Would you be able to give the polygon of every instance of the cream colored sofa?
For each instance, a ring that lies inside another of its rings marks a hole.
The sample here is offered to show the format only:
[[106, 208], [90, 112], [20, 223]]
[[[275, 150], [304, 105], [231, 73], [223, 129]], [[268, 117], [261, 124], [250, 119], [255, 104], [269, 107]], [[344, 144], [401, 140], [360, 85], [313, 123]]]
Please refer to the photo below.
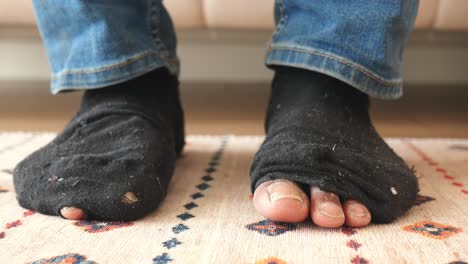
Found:
[[[273, 29], [273, 16], [272, 18], [274, 0], [165, 0], [165, 4], [172, 16], [177, 28], [212, 28], [217, 29], [221, 28], [238, 29]], [[420, 0], [420, 9], [416, 24], [416, 29], [431, 29], [447, 31], [468, 31], [468, 18], [465, 16], [468, 11], [468, 0]], [[31, 0], [0, 0], [0, 26], [33, 26], [35, 23]]]
[[[274, 0], [163, 0], [172, 16], [178, 31], [178, 54], [182, 62], [182, 70], [181, 79], [185, 82], [216, 82], [220, 83], [241, 82], [266, 82], [271, 80], [271, 72], [264, 67], [263, 60], [268, 39], [274, 26], [273, 17]], [[405, 52], [405, 63], [403, 69], [404, 80], [408, 83], [423, 85], [468, 85], [468, 77], [466, 73], [468, 58], [468, 19], [465, 14], [468, 10], [468, 0], [420, 0], [420, 8], [416, 23], [416, 30]], [[0, 90], [10, 87], [5, 83], [41, 80], [45, 82], [49, 80], [50, 74], [43, 46], [37, 33], [31, 0], [0, 0]]]

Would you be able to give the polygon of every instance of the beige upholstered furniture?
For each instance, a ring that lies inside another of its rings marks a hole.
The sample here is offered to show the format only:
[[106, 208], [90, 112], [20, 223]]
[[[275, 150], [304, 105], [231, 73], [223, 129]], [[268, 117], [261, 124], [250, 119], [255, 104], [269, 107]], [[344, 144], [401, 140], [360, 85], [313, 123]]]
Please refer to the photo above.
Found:
[[[172, 15], [175, 23], [178, 28], [219, 28], [242, 29], [273, 29], [273, 8], [274, 0], [165, 0], [165, 4]], [[420, 9], [416, 24], [417, 29], [432, 29], [446, 31], [468, 31], [468, 18], [465, 16], [468, 11], [468, 0], [420, 0]], [[34, 26], [35, 23], [31, 0], [0, 0], [0, 26]]]
[[[274, 0], [163, 0], [171, 15], [178, 30], [178, 54], [182, 62], [181, 80], [185, 82], [219, 82], [223, 83], [236, 82], [267, 82], [271, 80], [271, 72], [262, 65], [268, 39], [274, 27], [273, 16]], [[416, 31], [405, 52], [404, 78], [406, 82], [421, 85], [468, 85], [468, 76], [466, 72], [468, 57], [468, 19], [465, 14], [468, 10], [468, 0], [420, 0], [420, 8], [416, 23]], [[0, 90], [15, 90], [5, 83], [42, 80], [46, 83], [51, 78], [45, 51], [35, 28], [35, 19], [31, 0], [0, 0]], [[203, 61], [202, 68], [199, 61]]]

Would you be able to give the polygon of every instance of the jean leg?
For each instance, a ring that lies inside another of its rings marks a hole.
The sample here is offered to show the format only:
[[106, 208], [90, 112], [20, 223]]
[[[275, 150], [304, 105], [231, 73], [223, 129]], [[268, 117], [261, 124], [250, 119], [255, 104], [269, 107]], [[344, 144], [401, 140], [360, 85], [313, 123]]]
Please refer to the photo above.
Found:
[[344, 1], [340, 0], [276, 0], [275, 10], [276, 30], [269, 45], [269, 49], [265, 61], [268, 67], [278, 65], [295, 67], [307, 69], [329, 75], [349, 84], [358, 89], [372, 96], [385, 99], [399, 98], [402, 94], [402, 83], [401, 70], [403, 50], [409, 35], [413, 28], [419, 2], [418, 0], [377, 0], [373, 1], [363, 0]]
[[68, 90], [99, 88], [126, 81], [161, 67], [167, 67], [172, 74], [179, 74], [179, 64], [176, 53], [176, 38], [172, 22], [161, 0], [115, 0], [111, 2], [104, 0], [33, 0], [35, 10], [40, 32], [46, 48], [52, 73], [51, 89], [54, 94]]

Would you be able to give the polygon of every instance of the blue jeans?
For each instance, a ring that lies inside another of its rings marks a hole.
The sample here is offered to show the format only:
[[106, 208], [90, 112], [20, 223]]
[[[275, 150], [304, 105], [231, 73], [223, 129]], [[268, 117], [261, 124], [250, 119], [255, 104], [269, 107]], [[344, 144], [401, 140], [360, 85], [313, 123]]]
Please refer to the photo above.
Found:
[[[354, 0], [350, 1], [336, 0], [276, 0], [275, 9], [276, 28], [269, 46], [265, 62], [268, 67], [278, 65], [302, 68], [332, 76], [374, 97], [391, 99], [400, 97], [402, 93], [401, 67], [403, 50], [414, 23], [418, 7], [418, 0]], [[167, 67], [172, 74], [179, 74], [179, 63], [176, 53], [176, 38], [171, 20], [161, 0], [115, 0], [111, 3], [107, 0], [33, 0], [40, 30], [48, 55], [52, 71], [51, 89], [54, 94], [65, 90], [88, 89], [103, 87], [131, 79], [160, 67]]]

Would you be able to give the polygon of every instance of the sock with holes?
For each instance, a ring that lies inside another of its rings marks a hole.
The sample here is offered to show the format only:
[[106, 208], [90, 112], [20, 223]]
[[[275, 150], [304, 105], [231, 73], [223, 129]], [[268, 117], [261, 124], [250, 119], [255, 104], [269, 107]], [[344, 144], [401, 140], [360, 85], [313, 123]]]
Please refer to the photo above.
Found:
[[21, 206], [49, 215], [60, 215], [60, 210], [64, 207], [74, 207], [82, 209], [86, 215], [86, 219], [123, 221], [140, 218], [154, 210], [165, 196], [174, 167], [176, 157], [182, 150], [184, 143], [183, 112], [179, 100], [177, 78], [164, 69], [157, 69], [145, 75], [123, 83], [100, 89], [86, 91], [82, 99], [80, 110], [63, 131], [52, 142], [38, 150], [17, 165], [14, 171], [14, 183], [18, 201]]
[[368, 96], [354, 88], [336, 79], [310, 71], [285, 67], [278, 67], [273, 81], [271, 97], [267, 113], [266, 126], [267, 136], [255, 157], [251, 170], [251, 189], [252, 193], [263, 182], [275, 179], [286, 179], [301, 183], [304, 188], [314, 185], [325, 191], [337, 194], [342, 200], [353, 199], [361, 202], [369, 208], [374, 222], [390, 222], [403, 214], [412, 206], [418, 191], [418, 182], [413, 172], [392, 150], [377, 133], [372, 124], [368, 113], [369, 103]]

